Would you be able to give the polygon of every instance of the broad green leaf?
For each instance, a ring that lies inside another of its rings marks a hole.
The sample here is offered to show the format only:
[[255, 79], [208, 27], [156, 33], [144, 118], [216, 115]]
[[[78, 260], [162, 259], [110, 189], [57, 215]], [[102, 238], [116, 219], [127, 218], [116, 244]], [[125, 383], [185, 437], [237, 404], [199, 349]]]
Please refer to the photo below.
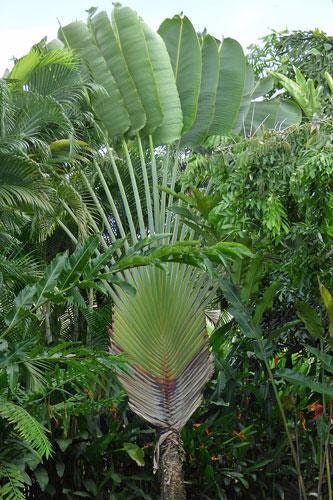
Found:
[[42, 279], [36, 285], [36, 295], [34, 301], [35, 306], [38, 307], [42, 303], [45, 296], [45, 292], [51, 291], [56, 285], [59, 277], [66, 265], [68, 261], [68, 251], [57, 255], [52, 261], [47, 268]]
[[324, 73], [324, 77], [329, 87], [332, 94], [333, 94], [333, 79], [331, 75], [328, 71], [325, 71]]
[[198, 37], [189, 19], [185, 16], [181, 16], [177, 15], [172, 18], [165, 19], [157, 31], [164, 41], [170, 58], [177, 86], [181, 104], [183, 116], [183, 134], [187, 132], [194, 122], [197, 113], [202, 71], [201, 52]]
[[258, 80], [255, 85], [252, 94], [252, 99], [256, 99], [264, 96], [273, 89], [274, 85], [274, 81], [272, 77], [267, 77]]
[[155, 145], [162, 144], [168, 144], [174, 142], [180, 138], [183, 125], [183, 118], [180, 100], [169, 56], [162, 38], [145, 24], [143, 24], [143, 29], [149, 55], [157, 85], [160, 103], [163, 115], [163, 120], [160, 126], [154, 132], [153, 138]]
[[130, 119], [117, 85], [100, 50], [95, 43], [94, 39], [86, 24], [78, 21], [70, 24], [59, 29], [58, 36], [61, 40], [77, 53], [80, 58], [86, 63], [88, 70], [95, 82], [103, 86], [107, 94], [106, 95], [94, 94], [93, 101], [93, 107], [97, 115], [111, 138], [118, 135], [124, 134], [130, 128]]
[[276, 292], [280, 286], [280, 281], [275, 281], [271, 283], [269, 287], [265, 289], [264, 293], [260, 301], [257, 303], [253, 320], [254, 324], [256, 325], [260, 324], [264, 313], [272, 308], [273, 303]]
[[203, 43], [201, 48], [202, 56], [202, 70], [201, 85], [198, 103], [198, 108], [196, 118], [191, 128], [181, 140], [185, 144], [196, 145], [206, 138], [211, 123], [213, 119], [215, 108], [216, 94], [219, 75], [219, 60], [218, 47], [214, 38], [207, 34], [203, 39]]
[[91, 479], [84, 479], [83, 482], [85, 488], [88, 492], [92, 494], [95, 499], [98, 495], [98, 492], [96, 482]]
[[57, 461], [56, 464], [56, 469], [58, 477], [62, 478], [64, 474], [65, 468], [65, 464], [63, 462]]
[[128, 454], [131, 459], [135, 461], [138, 466], [144, 466], [145, 462], [144, 461], [144, 452], [142, 448], [141, 448], [137, 445], [133, 443], [123, 443], [123, 450]]
[[34, 302], [36, 295], [36, 285], [32, 286], [28, 286], [23, 289], [19, 293], [16, 297], [14, 302], [15, 304], [15, 309], [9, 313], [6, 319], [6, 324], [11, 328], [14, 324], [25, 316], [26, 316], [27, 312], [32, 306]]
[[56, 441], [58, 445], [62, 452], [65, 452], [67, 449], [72, 443], [72, 439], [68, 438], [69, 439], [56, 439]]
[[200, 220], [197, 216], [196, 217], [192, 211], [185, 207], [180, 205], [172, 205], [172, 206], [168, 208], [168, 210], [185, 218], [191, 220], [196, 223], [198, 223], [201, 221]]
[[261, 256], [257, 256], [249, 262], [242, 286], [241, 294], [240, 296], [243, 303], [247, 304], [251, 296], [258, 291], [260, 282], [262, 278], [264, 272], [264, 268], [263, 259]]
[[254, 85], [254, 73], [252, 67], [248, 64], [246, 64], [246, 71], [245, 80], [242, 99], [239, 111], [237, 117], [233, 126], [233, 132], [237, 133], [243, 130], [246, 117], [253, 97]]
[[251, 136], [258, 132], [262, 128], [266, 129], [283, 130], [293, 125], [300, 124], [302, 116], [301, 109], [294, 103], [290, 101], [282, 101], [278, 99], [268, 101], [254, 102], [251, 103], [245, 122], [245, 128], [246, 134]]
[[329, 323], [329, 334], [332, 338], [333, 334], [333, 298], [332, 296], [325, 286], [321, 283], [319, 283], [320, 292], [327, 312]]
[[40, 487], [43, 492], [45, 491], [47, 486], [49, 482], [49, 478], [47, 470], [44, 467], [40, 466], [38, 468], [34, 470], [34, 474], [38, 483]]
[[113, 244], [101, 254], [96, 257], [91, 259], [87, 264], [84, 269], [83, 275], [85, 280], [91, 280], [96, 278], [101, 270], [106, 266], [110, 265], [112, 257], [113, 257], [118, 249], [122, 249], [124, 246], [124, 239], [118, 239]]
[[309, 333], [312, 337], [317, 338], [322, 338], [324, 331], [324, 329], [321, 318], [315, 310], [304, 302], [298, 302], [295, 304], [298, 317], [301, 319]]
[[74, 252], [70, 257], [66, 267], [62, 273], [59, 279], [58, 288], [61, 290], [74, 286], [79, 278], [82, 274], [89, 260], [99, 244], [100, 238], [98, 234], [91, 236], [85, 241], [77, 246], [76, 250]]
[[324, 352], [323, 352], [318, 349], [311, 347], [307, 347], [307, 350], [314, 355], [317, 359], [321, 363], [323, 368], [330, 373], [333, 374], [333, 356]]
[[235, 319], [239, 325], [244, 335], [249, 338], [256, 339], [260, 339], [261, 335], [260, 329], [256, 326], [254, 326], [250, 315], [245, 307], [241, 301], [237, 289], [229, 279], [222, 278], [219, 283], [225, 297], [231, 306], [229, 312]]
[[90, 25], [94, 35], [96, 43], [102, 54], [109, 70], [112, 74], [116, 82], [123, 99], [125, 105], [131, 121], [131, 125], [130, 132], [135, 132], [140, 130], [146, 125], [146, 115], [140, 98], [132, 77], [130, 73], [120, 46], [113, 30], [108, 16], [106, 12], [102, 11], [91, 18]]
[[144, 109], [146, 114], [146, 124], [144, 129], [147, 134], [151, 134], [162, 124], [163, 116], [156, 81], [153, 71], [145, 38], [143, 28], [143, 22], [133, 10], [127, 7], [122, 7], [117, 3], [112, 12], [112, 22], [114, 31], [118, 41], [129, 72], [132, 77]]
[[210, 135], [227, 135], [232, 129], [240, 109], [246, 80], [246, 60], [241, 46], [237, 41], [230, 38], [226, 38], [221, 45], [219, 54], [220, 58], [219, 71], [219, 78], [216, 96], [214, 117], [209, 130]]
[[304, 375], [291, 369], [285, 369], [283, 370], [278, 370], [275, 375], [285, 379], [293, 384], [309, 388], [314, 392], [326, 395], [333, 398], [333, 383], [325, 383], [317, 382], [310, 376]]
[[127, 281], [119, 278], [120, 277], [114, 276], [110, 276], [112, 277], [107, 277], [107, 281], [112, 284], [118, 286], [123, 290], [129, 295], [133, 297], [136, 293], [136, 290], [134, 286]]
[[214, 352], [218, 352], [223, 342], [225, 342], [227, 336], [229, 332], [235, 325], [235, 322], [236, 321], [232, 320], [227, 323], [215, 329], [211, 335], [209, 339], [209, 343], [211, 347]]

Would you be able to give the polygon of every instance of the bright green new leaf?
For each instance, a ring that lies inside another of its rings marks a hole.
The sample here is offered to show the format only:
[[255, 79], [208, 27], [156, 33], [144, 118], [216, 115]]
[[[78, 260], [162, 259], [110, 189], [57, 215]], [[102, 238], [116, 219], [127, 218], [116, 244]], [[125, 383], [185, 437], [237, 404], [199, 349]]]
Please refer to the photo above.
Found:
[[298, 317], [301, 319], [309, 333], [312, 337], [317, 338], [322, 338], [324, 331], [323, 323], [321, 318], [315, 310], [307, 304], [303, 302], [298, 302], [295, 304]]
[[329, 321], [329, 333], [332, 338], [333, 335], [333, 298], [332, 296], [325, 286], [321, 283], [319, 283], [320, 292], [326, 309]]
[[254, 73], [252, 67], [248, 64], [246, 64], [246, 71], [245, 80], [242, 99], [239, 111], [235, 122], [233, 126], [233, 132], [237, 133], [243, 130], [245, 121], [251, 102], [253, 98], [254, 84], [255, 86]]
[[43, 492], [45, 491], [47, 486], [49, 482], [49, 478], [47, 470], [44, 467], [40, 466], [38, 468], [34, 470], [34, 474], [38, 483], [40, 487]]
[[327, 83], [329, 87], [332, 94], [333, 94], [333, 79], [331, 75], [328, 71], [325, 71], [324, 76]]
[[272, 72], [272, 74], [282, 85], [297, 103], [303, 111], [306, 116], [311, 119], [315, 113], [319, 113], [321, 109], [318, 90], [315, 88], [313, 80], [311, 79], [306, 80], [301, 71], [297, 69], [295, 73], [296, 81], [293, 80], [278, 72]]
[[144, 452], [142, 448], [141, 448], [137, 445], [133, 443], [123, 443], [123, 450], [128, 454], [131, 459], [135, 461], [138, 466], [144, 466], [145, 463], [144, 458]]
[[219, 283], [221, 289], [230, 306], [229, 312], [235, 319], [239, 325], [243, 333], [246, 337], [254, 339], [258, 339], [262, 336], [259, 327], [254, 326], [250, 315], [240, 299], [238, 291], [234, 284], [229, 280], [223, 277]]

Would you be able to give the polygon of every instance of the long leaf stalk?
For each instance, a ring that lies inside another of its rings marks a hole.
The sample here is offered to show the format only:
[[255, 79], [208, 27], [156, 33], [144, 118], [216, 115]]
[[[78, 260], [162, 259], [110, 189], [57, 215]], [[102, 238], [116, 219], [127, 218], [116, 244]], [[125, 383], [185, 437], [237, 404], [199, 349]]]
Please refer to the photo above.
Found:
[[277, 403], [287, 437], [294, 463], [297, 473], [300, 491], [302, 496], [303, 500], [307, 500], [307, 495], [302, 474], [300, 466], [299, 458], [295, 447], [292, 438], [289, 428], [285, 412], [280, 398], [273, 374], [269, 364], [263, 344], [262, 339], [258, 339], [258, 343], [261, 354], [270, 380]]
[[[300, 455], [299, 438], [298, 432], [297, 421], [296, 410], [295, 412], [294, 420], [295, 432], [295, 436], [296, 452], [298, 458]], [[300, 488], [299, 489], [299, 496], [300, 500], [302, 500], [302, 492]]]
[[[70, 207], [68, 206], [66, 202], [62, 201], [61, 202], [62, 206], [64, 207], [66, 211], [71, 217], [78, 226], [80, 222], [77, 217]], [[100, 232], [100, 229], [89, 212], [88, 210], [87, 212], [87, 216], [92, 227], [97, 234]], [[101, 234], [101, 236], [100, 241], [104, 249], [108, 249], [108, 246]], [[87, 232], [84, 228], [83, 231], [84, 236], [87, 236]]]
[[[177, 178], [177, 174], [179, 167], [179, 158], [178, 160], [179, 152], [179, 142], [176, 147], [174, 163], [173, 165], [171, 178], [170, 187], [171, 190], [174, 191], [175, 186]], [[166, 225], [166, 232], [170, 232], [170, 228], [172, 215], [171, 211], [169, 210], [167, 214]], [[174, 195], [170, 194], [168, 200], [168, 207], [169, 209], [172, 205], [173, 201], [173, 196]]]
[[[326, 470], [327, 478], [328, 496], [328, 500], [332, 500], [333, 496], [332, 490], [331, 473], [330, 458], [329, 447], [329, 443], [330, 425], [327, 438], [325, 444], [325, 452]], [[331, 417], [332, 419], [332, 414]]]
[[[61, 203], [65, 209], [72, 218], [76, 224], [80, 224], [79, 223], [78, 219], [74, 213], [67, 204], [62, 200]], [[87, 212], [88, 217], [94, 230], [95, 230], [96, 234], [100, 233], [100, 229], [94, 220], [89, 212]], [[114, 299], [114, 292], [111, 286], [107, 282], [103, 281], [104, 286], [105, 286], [110, 294]], [[100, 241], [105, 251], [109, 248], [102, 235], [100, 235]], [[120, 249], [116, 249], [116, 252], [119, 258], [122, 255]], [[98, 256], [102, 254], [100, 252], [97, 248], [94, 253]], [[123, 272], [123, 273], [128, 279], [129, 275], [128, 270]], [[109, 261], [113, 264], [115, 263], [115, 260], [112, 256]], [[108, 266], [105, 266], [105, 270], [108, 272], [110, 270]], [[124, 245], [128, 242], [124, 239]], [[87, 237], [87, 233], [83, 233], [86, 235]]]
[[150, 134], [149, 139], [149, 146], [151, 162], [152, 174], [153, 199], [154, 212], [155, 228], [155, 232], [162, 232], [160, 224], [160, 214], [159, 199], [158, 180], [156, 160], [154, 146], [152, 137]]
[[129, 226], [132, 242], [135, 243], [138, 241], [137, 233], [134, 224], [133, 219], [125, 191], [121, 177], [112, 150], [108, 144], [107, 146], [107, 150], [111, 163], [116, 179], [122, 200], [124, 207]]
[[52, 343], [52, 335], [50, 319], [51, 313], [51, 309], [50, 302], [47, 302], [45, 306], [45, 328], [46, 338], [46, 342], [48, 345]]
[[[113, 170], [122, 200], [124, 207], [127, 220], [129, 225], [132, 242], [135, 243], [138, 241], [136, 230], [134, 224], [133, 219], [130, 208], [128, 202], [126, 194], [113, 151], [109, 143], [108, 137], [105, 134], [99, 125], [95, 123], [96, 130], [98, 134], [102, 144], [104, 144]], [[98, 172], [106, 194], [108, 200], [120, 232], [122, 238], [126, 237], [122, 222], [117, 209], [114, 204], [112, 196], [100, 167]], [[128, 248], [128, 241], [127, 243], [125, 248]]]
[[327, 482], [328, 494], [328, 499], [332, 500], [332, 492], [331, 469], [329, 447], [329, 443], [331, 432], [332, 427], [331, 423], [333, 415], [332, 414], [332, 408], [330, 408], [328, 428], [326, 438], [324, 443], [320, 439], [320, 451], [321, 449], [320, 458], [319, 479], [318, 484], [317, 497], [318, 499], [322, 498], [322, 487], [325, 470], [326, 469]]
[[144, 221], [142, 208], [141, 201], [139, 193], [135, 176], [135, 173], [130, 155], [127, 144], [124, 138], [122, 138], [122, 144], [125, 154], [128, 169], [130, 176], [132, 187], [133, 192], [135, 200], [136, 210], [138, 218], [140, 233], [141, 238], [144, 238], [146, 234], [146, 230]]
[[[326, 440], [324, 441], [322, 436], [320, 432], [320, 458], [319, 473], [318, 488], [317, 492], [318, 496], [318, 500], [322, 495], [322, 488], [323, 478], [325, 473], [326, 455], [326, 448], [325, 444]], [[324, 382], [324, 370], [321, 364], [319, 369], [321, 381]], [[322, 395], [323, 413], [325, 416], [326, 412], [326, 404], [324, 395]], [[323, 353], [323, 341], [320, 337], [320, 352]]]
[[74, 244], [77, 244], [78, 242], [78, 240], [65, 224], [58, 218], [57, 217], [56, 221], [58, 224], [64, 231]]
[[81, 175], [92, 198], [95, 204], [97, 209], [99, 212], [107, 230], [109, 234], [111, 241], [113, 242], [117, 241], [113, 231], [109, 221], [103, 208], [96, 194], [93, 189], [89, 180], [83, 171], [81, 169]]
[[[319, 474], [318, 489], [317, 494], [320, 499], [322, 495], [322, 486], [325, 470], [326, 468], [326, 473], [328, 492], [328, 499], [332, 500], [332, 492], [331, 471], [329, 451], [329, 443], [331, 431], [332, 423], [332, 407], [330, 404], [329, 413], [327, 433], [324, 443], [322, 438], [320, 435], [320, 461]], [[323, 414], [325, 417], [327, 412], [326, 403], [324, 393], [322, 396]], [[325, 373], [322, 365], [320, 368], [321, 375], [321, 379], [322, 383], [325, 383]], [[324, 352], [324, 345], [322, 337], [320, 340], [320, 349], [322, 355]]]
[[[119, 215], [119, 213], [115, 204], [111, 193], [107, 183], [100, 167], [97, 161], [94, 161], [94, 166], [98, 174], [111, 209], [120, 233], [121, 238], [126, 238], [126, 236], [121, 219]], [[128, 248], [128, 243], [126, 239], [125, 244]]]
[[146, 203], [148, 219], [148, 226], [150, 235], [154, 234], [154, 218], [153, 213], [152, 198], [150, 189], [146, 163], [144, 154], [143, 149], [141, 138], [139, 133], [137, 133], [137, 139], [139, 151], [141, 166], [143, 177]]
[[[165, 219], [166, 203], [166, 192], [162, 191], [161, 195], [160, 212], [160, 222], [161, 232], [167, 232], [166, 229], [165, 225], [166, 221]], [[162, 186], [166, 186], [167, 185], [167, 181], [169, 168], [170, 157], [171, 155], [170, 146], [167, 146], [166, 155], [164, 159], [163, 160], [163, 169], [162, 182]]]

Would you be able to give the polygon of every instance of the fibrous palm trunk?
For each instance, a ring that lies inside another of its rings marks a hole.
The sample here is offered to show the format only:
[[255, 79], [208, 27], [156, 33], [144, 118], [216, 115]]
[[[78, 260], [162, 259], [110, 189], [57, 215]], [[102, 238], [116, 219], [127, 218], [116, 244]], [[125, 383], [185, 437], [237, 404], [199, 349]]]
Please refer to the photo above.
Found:
[[161, 500], [185, 500], [186, 496], [183, 473], [182, 466], [184, 461], [185, 455], [180, 436], [179, 431], [171, 431], [165, 439], [161, 447], [161, 461], [160, 465], [161, 487]]

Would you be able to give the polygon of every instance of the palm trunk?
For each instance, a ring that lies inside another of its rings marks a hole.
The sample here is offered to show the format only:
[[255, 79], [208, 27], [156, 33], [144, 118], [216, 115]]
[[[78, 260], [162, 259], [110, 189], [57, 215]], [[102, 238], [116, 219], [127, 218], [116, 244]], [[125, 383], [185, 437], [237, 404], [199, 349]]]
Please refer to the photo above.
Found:
[[182, 466], [185, 456], [179, 432], [174, 431], [167, 437], [161, 446], [161, 462], [160, 466], [161, 474], [161, 500], [186, 500], [186, 495], [183, 475]]

